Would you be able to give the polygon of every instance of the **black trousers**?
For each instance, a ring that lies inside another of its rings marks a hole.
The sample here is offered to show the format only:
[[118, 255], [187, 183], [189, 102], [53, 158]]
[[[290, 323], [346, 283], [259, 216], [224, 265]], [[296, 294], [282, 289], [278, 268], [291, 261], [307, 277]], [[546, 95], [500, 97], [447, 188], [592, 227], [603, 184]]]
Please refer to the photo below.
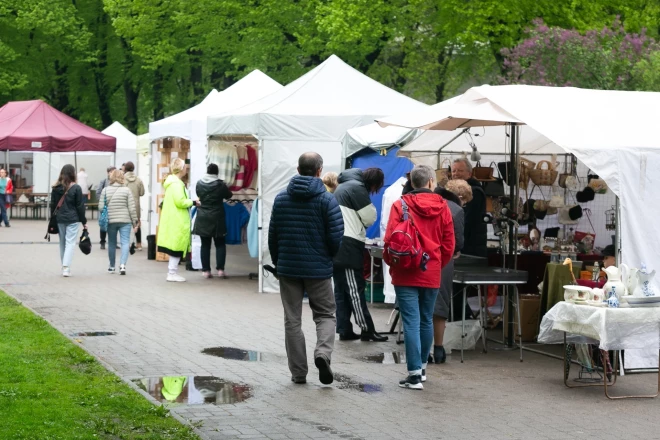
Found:
[[135, 233], [135, 237], [136, 243], [142, 244], [141, 243], [141, 227], [138, 227], [137, 231]]
[[210, 272], [210, 259], [211, 245], [212, 239], [215, 244], [216, 252], [216, 270], [222, 270], [224, 271], [226, 259], [226, 248], [225, 237], [201, 237], [201, 247], [200, 256], [202, 264], [202, 270], [206, 272]]
[[100, 230], [100, 243], [102, 244], [106, 244], [107, 231]]
[[363, 332], [376, 331], [372, 318], [368, 309], [365, 297], [365, 290], [366, 282], [362, 274], [362, 269], [356, 269], [335, 267], [333, 273], [335, 300], [337, 312], [337, 333], [345, 335], [349, 334], [353, 332], [352, 324], [350, 320], [352, 312], [356, 322], [361, 328]]

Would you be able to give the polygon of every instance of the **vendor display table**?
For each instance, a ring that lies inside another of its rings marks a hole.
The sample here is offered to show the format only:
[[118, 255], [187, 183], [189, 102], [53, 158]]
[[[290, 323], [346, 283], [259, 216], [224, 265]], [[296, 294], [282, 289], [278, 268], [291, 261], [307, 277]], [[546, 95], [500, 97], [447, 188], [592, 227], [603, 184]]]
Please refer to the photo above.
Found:
[[[568, 266], [556, 263], [547, 263], [545, 270], [545, 274], [543, 280], [543, 285], [541, 301], [541, 309], [540, 314], [542, 316], [556, 304], [564, 299], [564, 290], [563, 286], [567, 284], [572, 284], [572, 278]], [[579, 279], [579, 276], [581, 264], [577, 264], [572, 268], [576, 279]]]
[[[464, 338], [467, 336], [465, 332], [465, 312], [467, 297], [467, 287], [472, 286], [495, 285], [512, 286], [514, 289], [516, 309], [518, 316], [518, 334], [520, 338], [520, 359], [522, 363], [522, 348], [520, 309], [518, 286], [526, 284], [528, 275], [525, 271], [493, 267], [485, 267], [481, 266], [473, 267], [462, 267], [458, 265], [454, 268], [453, 282], [464, 286], [462, 290], [462, 307], [461, 362], [463, 362]], [[485, 352], [487, 351], [486, 334], [486, 306], [484, 301], [482, 301], [481, 289], [479, 287], [478, 292], [480, 312], [481, 336]], [[514, 335], [509, 335], [512, 339]]]
[[[577, 305], [563, 301], [558, 303], [547, 312], [543, 318], [538, 339], [540, 343], [552, 344], [565, 343], [578, 343], [597, 344], [601, 350], [608, 351], [612, 350], [617, 351], [625, 349], [660, 349], [657, 345], [657, 337], [660, 332], [660, 308], [604, 308], [581, 305]], [[604, 374], [603, 384], [606, 396], [611, 399], [630, 398], [655, 398], [660, 392], [660, 372], [658, 378], [658, 389], [655, 395], [631, 396], [611, 396], [608, 391], [608, 381]], [[616, 381], [617, 370], [615, 365], [613, 372]], [[569, 387], [574, 387], [569, 385], [565, 373], [565, 384]]]

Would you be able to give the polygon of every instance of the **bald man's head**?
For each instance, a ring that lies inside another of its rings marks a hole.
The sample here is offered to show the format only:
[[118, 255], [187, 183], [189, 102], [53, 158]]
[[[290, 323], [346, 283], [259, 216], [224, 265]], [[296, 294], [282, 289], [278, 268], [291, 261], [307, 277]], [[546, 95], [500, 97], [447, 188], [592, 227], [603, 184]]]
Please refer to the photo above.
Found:
[[299, 158], [298, 169], [299, 174], [303, 176], [319, 177], [323, 166], [323, 160], [321, 156], [317, 153], [311, 152], [302, 154]]

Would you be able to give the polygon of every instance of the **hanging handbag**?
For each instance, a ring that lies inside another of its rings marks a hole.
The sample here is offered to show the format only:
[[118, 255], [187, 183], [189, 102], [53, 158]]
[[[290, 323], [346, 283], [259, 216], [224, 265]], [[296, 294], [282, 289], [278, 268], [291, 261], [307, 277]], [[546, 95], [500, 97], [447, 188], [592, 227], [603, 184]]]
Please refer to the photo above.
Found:
[[44, 238], [50, 242], [50, 235], [59, 234], [59, 230], [57, 220], [57, 214], [65, 200], [67, 194], [72, 185], [70, 185], [65, 192], [59, 201], [49, 220], [48, 226], [47, 228], [47, 232]]
[[596, 175], [591, 175], [591, 173], [588, 177], [588, 187], [592, 189], [597, 194], [606, 194], [608, 190], [607, 184], [604, 180], [600, 178]]
[[492, 166], [485, 167], [481, 165], [478, 161], [476, 165], [473, 169], [473, 175], [476, 180], [481, 181], [494, 181], [493, 174], [493, 170]]
[[[493, 181], [488, 181], [483, 183], [484, 193], [485, 191], [486, 196], [491, 197], [498, 197], [505, 196], [504, 180], [498, 166], [498, 175], [500, 176]], [[491, 165], [495, 164], [494, 161]]]
[[[573, 206], [566, 206], [559, 208], [558, 215], [558, 223], [564, 225], [575, 225], [579, 223], [579, 219], [582, 215], [581, 209], [578, 204]], [[580, 210], [576, 210], [575, 208], [580, 208]]]
[[553, 194], [551, 197], [551, 199], [548, 204], [548, 207], [553, 208], [560, 208], [564, 206], [565, 204], [563, 195], [559, 194], [557, 188], [553, 186]]
[[[558, 173], [555, 169], [555, 166], [551, 162], [546, 160], [542, 160], [537, 164], [535, 168], [529, 171], [530, 178], [535, 185], [540, 186], [549, 186], [553, 185], [557, 177]], [[547, 164], [547, 168], [543, 168], [543, 164]]]
[[[445, 158], [440, 164], [439, 169], [435, 170], [436, 176], [436, 183], [441, 186], [444, 185], [440, 185], [443, 181], [447, 181], [451, 179], [451, 163], [449, 159]], [[449, 165], [445, 168], [445, 162]]]

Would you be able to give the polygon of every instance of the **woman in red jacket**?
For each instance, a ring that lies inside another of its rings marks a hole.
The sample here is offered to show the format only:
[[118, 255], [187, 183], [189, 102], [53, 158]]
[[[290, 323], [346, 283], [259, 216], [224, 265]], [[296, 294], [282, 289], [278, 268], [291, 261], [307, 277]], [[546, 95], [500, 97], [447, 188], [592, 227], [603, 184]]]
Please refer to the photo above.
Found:
[[[430, 166], [418, 165], [411, 171], [411, 182], [413, 191], [401, 197], [408, 208], [408, 214], [418, 232], [421, 249], [429, 256], [424, 267], [404, 268], [396, 264], [390, 264], [390, 272], [398, 301], [404, 329], [408, 377], [399, 383], [399, 387], [421, 390], [426, 379], [425, 370], [430, 348], [433, 343], [433, 312], [441, 281], [441, 269], [452, 260], [455, 243], [454, 230], [451, 212], [446, 202], [440, 195], [433, 193], [435, 172]], [[385, 235], [385, 248], [387, 252], [391, 242], [392, 234], [403, 219], [402, 201], [398, 200], [392, 206]]]

